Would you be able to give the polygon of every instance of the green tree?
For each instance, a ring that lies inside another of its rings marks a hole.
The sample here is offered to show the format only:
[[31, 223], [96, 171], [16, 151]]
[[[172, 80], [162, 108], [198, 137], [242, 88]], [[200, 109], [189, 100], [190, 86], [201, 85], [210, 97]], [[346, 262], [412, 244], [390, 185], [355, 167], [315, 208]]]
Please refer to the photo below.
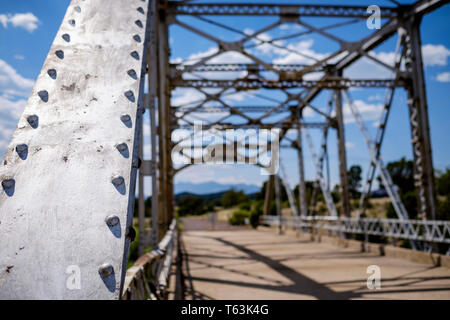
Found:
[[[401, 192], [400, 193], [400, 197], [403, 204], [407, 212], [410, 219], [416, 219], [418, 214], [418, 203], [417, 192], [415, 191], [410, 191], [405, 193]], [[390, 204], [386, 215], [388, 219], [389, 218], [397, 219], [398, 217], [396, 213], [392, 204]]]
[[[306, 197], [307, 204], [309, 204], [311, 200], [313, 190], [314, 186], [314, 182], [312, 181], [305, 181]], [[298, 206], [299, 194], [299, 185], [297, 184], [294, 189], [293, 193], [294, 193], [295, 200]]]
[[414, 191], [414, 168], [413, 161], [407, 161], [404, 156], [401, 160], [388, 163], [386, 167], [390, 174], [392, 178], [394, 184], [397, 185], [400, 190], [400, 192], [404, 194], [411, 191]]
[[187, 195], [184, 195], [180, 197], [177, 201], [178, 208], [178, 212], [180, 216], [191, 215], [200, 215], [206, 212], [206, 209], [204, 201], [201, 197], [194, 195], [189, 195], [191, 194]]
[[349, 190], [352, 195], [353, 198], [355, 198], [359, 195], [359, 191], [358, 190], [361, 186], [361, 180], [362, 180], [361, 176], [362, 170], [360, 166], [358, 165], [355, 165], [351, 166], [347, 173], [348, 180]]
[[253, 228], [256, 228], [258, 226], [260, 217], [263, 213], [264, 201], [260, 200], [256, 200], [253, 205], [253, 207], [250, 213], [250, 224], [251, 224]]
[[250, 214], [248, 211], [239, 209], [241, 210], [239, 210], [234, 212], [230, 218], [229, 219], [229, 223], [232, 225], [243, 225], [245, 224], [245, 220], [246, 218], [248, 219], [250, 218]]
[[438, 194], [437, 201], [437, 220], [450, 220], [450, 199], [449, 201], [450, 193], [450, 170], [448, 167], [444, 173], [439, 172], [436, 176], [436, 193]]
[[236, 191], [232, 189], [227, 192], [223, 195], [221, 200], [222, 204], [225, 208], [228, 208], [244, 202], [248, 201], [248, 196], [242, 191]]
[[450, 201], [448, 197], [442, 201], [438, 201], [438, 208], [437, 219], [440, 220], [450, 220]]
[[[280, 178], [276, 177], [274, 177], [279, 179], [281, 201], [287, 201], [288, 199], [287, 193], [283, 183], [282, 182]], [[260, 195], [260, 199], [264, 199], [265, 197], [266, 190], [268, 181], [265, 181], [261, 189]], [[272, 193], [275, 198], [275, 187], [273, 184], [272, 189]]]
[[[389, 162], [386, 167], [390, 174], [392, 178], [393, 183], [398, 187], [400, 198], [403, 203], [408, 214], [410, 219], [414, 219], [417, 218], [418, 212], [418, 201], [417, 192], [414, 186], [414, 166], [413, 161], [408, 161], [404, 157], [397, 161]], [[397, 215], [391, 203], [388, 209], [387, 214], [387, 218], [397, 218]]]
[[437, 194], [444, 196], [448, 196], [450, 193], [450, 170], [448, 167], [445, 172], [446, 173], [438, 173], [436, 179], [436, 190]]

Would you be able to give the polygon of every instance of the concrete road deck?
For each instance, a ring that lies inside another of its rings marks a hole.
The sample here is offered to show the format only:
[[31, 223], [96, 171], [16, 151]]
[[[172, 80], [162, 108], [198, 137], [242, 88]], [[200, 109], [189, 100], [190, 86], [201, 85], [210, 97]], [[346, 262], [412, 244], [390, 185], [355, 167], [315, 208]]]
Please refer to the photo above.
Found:
[[[297, 239], [294, 235], [278, 235], [274, 231], [246, 230], [232, 230], [206, 231], [190, 230], [182, 232], [183, 269], [186, 299], [355, 299], [450, 299], [450, 269], [414, 263], [406, 260], [390, 258], [368, 253], [362, 253], [355, 250], [339, 248], [329, 244], [315, 243]], [[371, 265], [378, 265], [381, 269], [381, 290], [371, 290], [367, 288], [367, 268]]]

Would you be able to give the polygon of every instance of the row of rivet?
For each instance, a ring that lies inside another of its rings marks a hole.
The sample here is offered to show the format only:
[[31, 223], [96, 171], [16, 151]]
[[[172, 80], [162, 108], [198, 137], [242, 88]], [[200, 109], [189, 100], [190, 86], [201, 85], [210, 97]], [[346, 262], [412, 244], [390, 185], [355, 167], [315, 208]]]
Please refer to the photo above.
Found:
[[[15, 181], [14, 179], [8, 179], [1, 182], [3, 189], [7, 195], [11, 197], [14, 193]], [[28, 151], [28, 145], [24, 144], [19, 144], [21, 145], [17, 145], [15, 149], [20, 159], [25, 160], [27, 159]], [[32, 129], [37, 129], [39, 125], [39, 117], [36, 115], [29, 115], [26, 120]], [[47, 103], [49, 99], [49, 94], [47, 90], [42, 90], [38, 92], [38, 95], [43, 102]], [[54, 69], [48, 69], [47, 73], [49, 77], [55, 80], [57, 77], [57, 71]], [[64, 59], [64, 51], [58, 49], [55, 53], [59, 59]], [[61, 36], [66, 42], [70, 42], [70, 35], [66, 33]], [[72, 18], [69, 22], [71, 26], [75, 27], [76, 23]], [[81, 12], [81, 7], [77, 6], [74, 8], [77, 13]]]
[[[106, 278], [112, 275], [114, 272], [113, 265], [106, 263], [100, 266], [98, 270], [99, 273], [102, 278]], [[111, 215], [105, 218], [105, 222], [108, 227], [112, 228], [116, 226], [120, 223], [120, 218], [115, 215]], [[113, 177], [111, 181], [114, 186], [118, 189], [125, 186], [125, 179], [121, 176], [118, 175]], [[116, 148], [124, 157], [129, 158], [129, 152], [128, 147], [126, 143], [121, 143], [116, 146]], [[131, 115], [125, 114], [120, 117], [120, 119], [128, 128], [132, 128]], [[127, 90], [124, 94], [127, 99], [131, 102], [135, 102], [136, 99], [132, 90]], [[137, 73], [133, 68], [127, 71], [128, 75], [135, 80], [137, 80]], [[127, 231], [126, 236], [130, 238], [134, 238], [133, 234], [135, 234], [134, 228], [130, 227]], [[139, 52], [133, 50], [130, 54], [133, 59], [140, 60]], [[141, 37], [137, 34], [133, 36], [134, 40], [139, 43], [141, 42]], [[135, 23], [138, 27], [143, 28], [143, 24], [140, 20], [136, 20]], [[138, 7], [137, 11], [143, 14], [145, 13], [143, 7]], [[135, 239], [131, 239], [132, 242]], [[141, 0], [144, 2], [146, 0]]]
[[[11, 197], [14, 193], [15, 183], [15, 179], [2, 180], [2, 187], [7, 195]], [[100, 266], [98, 270], [101, 277], [104, 278], [108, 277], [114, 273], [113, 265], [107, 263]], [[25, 144], [16, 145], [16, 151], [22, 160], [26, 160], [28, 152], [28, 146]], [[27, 117], [27, 121], [31, 128], [37, 129], [39, 125], [39, 117], [36, 115], [31, 115]], [[116, 215], [111, 215], [104, 220], [109, 227], [113, 227], [119, 224], [120, 220]], [[126, 157], [128, 157], [128, 147], [126, 143], [122, 143], [116, 147], [119, 152]], [[115, 176], [112, 180], [113, 185], [117, 187], [124, 185], [125, 181], [123, 177], [119, 176]], [[49, 95], [47, 90], [42, 90], [37, 93], [38, 95], [43, 102], [47, 103], [49, 99]], [[130, 115], [126, 114], [120, 117], [121, 121], [128, 127], [132, 127]], [[49, 69], [47, 72], [50, 78], [56, 80], [57, 76], [57, 71], [54, 69]], [[128, 100], [135, 102], [134, 93], [130, 90], [124, 93]], [[64, 60], [64, 51], [58, 50], [54, 53], [59, 59]], [[137, 80], [137, 73], [132, 69], [127, 72], [130, 77]], [[134, 239], [135, 234], [134, 230], [131, 226], [126, 236]], [[134, 51], [129, 54], [135, 59], [139, 61], [140, 57], [137, 51]], [[69, 34], [65, 33], [62, 37], [64, 41], [69, 42], [71, 39]], [[71, 26], [75, 27], [77, 22], [73, 19], [67, 21]], [[139, 35], [134, 35], [133, 38], [136, 42], [140, 43], [141, 39]], [[139, 20], [134, 21], [138, 27], [143, 28], [143, 23]], [[74, 10], [79, 13], [81, 12], [81, 8], [75, 5]], [[144, 14], [142, 7], [138, 7], [137, 11]]]

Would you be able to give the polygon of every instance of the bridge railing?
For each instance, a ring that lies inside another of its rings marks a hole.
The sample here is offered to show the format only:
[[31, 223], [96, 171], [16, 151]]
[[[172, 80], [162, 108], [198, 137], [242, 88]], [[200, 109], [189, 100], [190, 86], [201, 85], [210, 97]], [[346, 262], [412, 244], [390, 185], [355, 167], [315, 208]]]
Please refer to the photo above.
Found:
[[274, 216], [261, 216], [261, 223], [266, 225], [277, 226], [281, 224], [286, 227], [306, 231], [315, 232], [320, 229], [326, 230], [333, 232], [337, 235], [350, 234], [355, 234], [381, 236], [397, 239], [406, 239], [434, 243], [443, 243], [450, 244], [450, 221], [428, 220], [410, 220], [388, 219], [366, 218], [358, 218], [323, 216], [308, 216], [304, 217], [296, 216], [286, 216], [282, 217]]
[[125, 278], [122, 300], [156, 300], [160, 299], [164, 296], [167, 285], [170, 268], [173, 259], [174, 245], [174, 241], [176, 230], [176, 221], [174, 218], [168, 230], [156, 249], [139, 257], [131, 268], [127, 270]]

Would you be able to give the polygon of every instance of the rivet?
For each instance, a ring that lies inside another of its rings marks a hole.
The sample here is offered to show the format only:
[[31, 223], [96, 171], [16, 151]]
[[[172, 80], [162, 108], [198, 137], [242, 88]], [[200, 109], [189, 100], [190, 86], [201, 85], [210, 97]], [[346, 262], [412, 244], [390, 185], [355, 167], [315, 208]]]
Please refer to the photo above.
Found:
[[55, 52], [56, 56], [60, 59], [64, 59], [64, 52], [61, 50], [58, 50]]
[[66, 42], [70, 42], [70, 35], [68, 34], [63, 34], [62, 37]]
[[140, 43], [141, 41], [141, 39], [139, 35], [134, 35], [133, 38], [136, 42]]
[[117, 145], [117, 146], [116, 148], [120, 151], [122, 152], [128, 149], [127, 144], [125, 143], [124, 143]]
[[2, 183], [1, 182], [4, 192], [10, 197], [12, 197], [14, 193], [15, 185], [15, 180], [13, 179], [6, 179], [8, 180], [3, 180]]
[[127, 98], [129, 100], [132, 102], [135, 102], [135, 99], [133, 91], [129, 90], [130, 91], [126, 91], [124, 94]]
[[45, 90], [40, 91], [38, 92], [38, 96], [43, 100], [41, 101], [48, 102], [49, 96], [48, 97], [48, 92]]
[[114, 270], [111, 264], [105, 263], [106, 264], [102, 264], [99, 268], [98, 271], [101, 277], [105, 278], [113, 274]]
[[2, 181], [2, 184], [3, 188], [8, 189], [6, 188], [10, 188], [14, 185], [14, 181], [13, 179], [10, 179]]
[[136, 20], [135, 23], [138, 27], [143, 28], [143, 25], [141, 21], [140, 20]]
[[27, 158], [28, 150], [28, 146], [25, 144], [21, 144], [16, 146], [16, 151], [21, 159], [24, 160]]
[[127, 122], [131, 121], [131, 117], [127, 114], [126, 115], [122, 115], [121, 117], [121, 121], [123, 122]]
[[68, 22], [71, 26], [75, 26], [76, 24], [75, 20], [73, 19], [69, 20]]
[[107, 217], [106, 216], [105, 221], [108, 226], [112, 227], [118, 224], [120, 221], [119, 217], [115, 215], [111, 215]]
[[145, 13], [143, 8], [141, 7], [139, 7], [138, 6], [137, 11], [143, 14]]
[[135, 71], [136, 70], [131, 69], [127, 71], [128, 74], [131, 78], [136, 79], [137, 79], [137, 75]]
[[48, 73], [48, 74], [52, 79], [56, 79], [57, 77], [57, 73], [55, 69], [49, 69], [47, 73]]
[[27, 121], [32, 128], [35, 129], [38, 127], [38, 123], [39, 119], [37, 115], [31, 115], [27, 117]]
[[124, 178], [120, 176], [117, 176], [112, 179], [112, 183], [116, 186], [119, 186], [123, 184], [124, 182]]
[[138, 52], [134, 51], [129, 54], [135, 59], [138, 60], [140, 59]]

